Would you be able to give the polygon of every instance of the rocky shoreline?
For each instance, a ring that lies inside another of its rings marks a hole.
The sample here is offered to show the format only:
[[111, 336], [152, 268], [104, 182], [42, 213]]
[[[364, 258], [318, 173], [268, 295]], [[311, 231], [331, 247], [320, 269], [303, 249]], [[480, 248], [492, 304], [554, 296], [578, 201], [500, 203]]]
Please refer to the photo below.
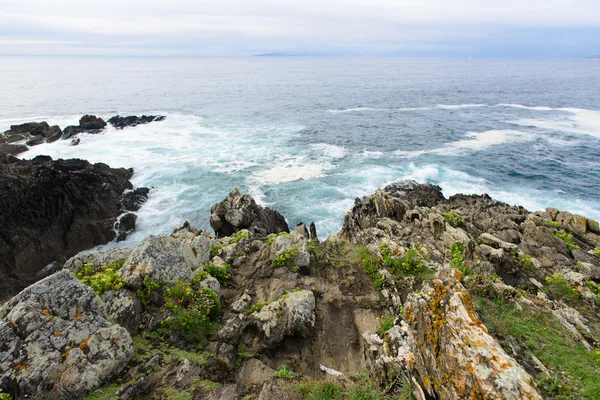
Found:
[[493, 200], [489, 196], [457, 195], [446, 199], [438, 186], [399, 182], [356, 201], [346, 216], [341, 232], [320, 242], [314, 229], [301, 224], [291, 231], [278, 211], [258, 206], [251, 196], [233, 190], [226, 199], [212, 207], [210, 222], [215, 234], [185, 224], [170, 235], [151, 235], [135, 247], [77, 254], [66, 262], [64, 269], [26, 288], [0, 308], [0, 390], [15, 398], [174, 399], [483, 399], [596, 398], [600, 390], [600, 229], [596, 221], [554, 209], [532, 212]]

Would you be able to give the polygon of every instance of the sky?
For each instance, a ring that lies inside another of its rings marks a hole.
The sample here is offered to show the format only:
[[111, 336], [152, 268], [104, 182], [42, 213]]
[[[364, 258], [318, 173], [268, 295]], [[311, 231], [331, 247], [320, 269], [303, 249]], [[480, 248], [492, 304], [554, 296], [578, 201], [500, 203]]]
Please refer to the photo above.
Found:
[[316, 0], [76, 0], [0, 0], [0, 55], [87, 55], [110, 56], [250, 56], [255, 54], [277, 52], [295, 55], [429, 57], [541, 58], [580, 58], [600, 53], [600, 0]]

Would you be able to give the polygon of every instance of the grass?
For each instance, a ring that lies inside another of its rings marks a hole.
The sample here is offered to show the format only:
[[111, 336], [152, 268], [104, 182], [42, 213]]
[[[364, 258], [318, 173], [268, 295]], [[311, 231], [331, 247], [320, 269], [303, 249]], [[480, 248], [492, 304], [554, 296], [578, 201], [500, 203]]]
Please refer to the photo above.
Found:
[[378, 331], [378, 335], [382, 335], [393, 327], [395, 319], [395, 317], [391, 316], [390, 317], [384, 318], [380, 321], [381, 325]]
[[562, 223], [558, 221], [556, 221], [545, 219], [547, 220], [544, 220], [545, 223], [557, 229], [561, 227], [562, 225]]
[[[105, 400], [110, 398], [119, 390], [127, 384], [108, 384], [88, 394], [87, 400]], [[12, 397], [4, 398], [0, 396], [0, 400], [10, 400]]]
[[546, 277], [546, 282], [549, 286], [550, 293], [572, 301], [578, 300], [581, 296], [581, 294], [570, 286], [562, 274], [558, 273], [554, 273], [551, 277]]
[[409, 382], [399, 383], [395, 380], [390, 385], [383, 389], [369, 381], [365, 375], [361, 375], [355, 382], [345, 382], [344, 384], [327, 381], [319, 381], [307, 379], [302, 381], [295, 386], [295, 392], [301, 397], [306, 400], [339, 400], [343, 399], [348, 400], [413, 400], [412, 390], [412, 386]]
[[342, 399], [342, 388], [338, 384], [327, 382], [317, 382], [307, 381], [296, 385], [295, 392], [305, 400], [335, 400]]
[[513, 337], [541, 361], [551, 372], [551, 377], [539, 375], [535, 379], [547, 396], [559, 399], [597, 399], [600, 392], [600, 356], [594, 351], [590, 352], [576, 340], [572, 338], [570, 334], [550, 312], [537, 308], [525, 308], [521, 310], [516, 309], [512, 304], [497, 300], [493, 301], [483, 298], [476, 298], [474, 304], [490, 333], [495, 337], [506, 343], [509, 337]]
[[452, 259], [450, 261], [450, 265], [454, 268], [458, 269], [464, 277], [471, 274], [471, 269], [464, 264], [464, 260], [463, 256], [465, 248], [464, 244], [460, 242], [455, 242], [447, 251], [452, 255]]
[[445, 220], [452, 226], [456, 228], [463, 226], [464, 226], [464, 220], [462, 216], [458, 213], [452, 210], [442, 214]]
[[560, 231], [554, 234], [553, 236], [558, 239], [562, 240], [565, 244], [570, 252], [571, 252], [575, 249], [579, 249], [580, 247], [575, 243], [574, 243], [572, 234], [568, 233], [563, 230], [560, 230]]
[[296, 377], [296, 374], [290, 369], [285, 365], [281, 365], [275, 373], [274, 375], [276, 378], [293, 379]]
[[126, 282], [119, 277], [117, 273], [122, 267], [126, 259], [120, 259], [120, 260], [95, 268], [93, 264], [89, 263], [84, 264], [80, 271], [75, 274], [76, 278], [93, 289], [96, 294], [100, 296], [106, 292], [112, 290], [116, 291], [124, 287]]

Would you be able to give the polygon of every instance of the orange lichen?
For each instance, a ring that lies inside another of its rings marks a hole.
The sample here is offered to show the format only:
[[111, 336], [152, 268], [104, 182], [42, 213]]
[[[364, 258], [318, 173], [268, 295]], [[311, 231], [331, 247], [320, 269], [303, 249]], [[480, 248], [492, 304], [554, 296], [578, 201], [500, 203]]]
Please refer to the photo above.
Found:
[[55, 334], [56, 337], [59, 337], [63, 335], [63, 332], [61, 331], [57, 331]]
[[83, 315], [82, 313], [78, 312], [77, 311], [74, 315], [74, 319], [78, 319], [82, 317]]
[[114, 339], [113, 342], [115, 344], [116, 344], [120, 341], [118, 339]]
[[41, 312], [45, 315], [49, 315], [49, 310], [45, 309]]
[[132, 265], [129, 267], [130, 271], [134, 271], [137, 267], [136, 265]]
[[78, 348], [82, 350], [82, 351], [86, 349], [88, 346], [88, 344], [89, 340], [87, 339], [83, 340], [82, 341], [79, 345]]
[[141, 275], [144, 276], [148, 273], [147, 272], [146, 268], [143, 268], [140, 272]]

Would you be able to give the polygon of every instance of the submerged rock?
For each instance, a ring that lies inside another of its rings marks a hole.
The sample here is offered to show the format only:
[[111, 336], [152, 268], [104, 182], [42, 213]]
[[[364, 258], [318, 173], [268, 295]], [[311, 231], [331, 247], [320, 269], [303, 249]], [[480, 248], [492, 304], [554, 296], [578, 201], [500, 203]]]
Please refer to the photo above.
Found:
[[63, 393], [69, 393], [76, 398], [99, 387], [105, 380], [114, 376], [121, 371], [133, 354], [133, 342], [126, 329], [110, 323], [106, 318], [103, 301], [89, 288], [77, 280], [70, 271], [64, 270], [29, 287], [13, 298], [0, 309], [0, 388], [7, 392], [17, 393], [20, 397], [50, 392], [58, 396]]
[[237, 188], [232, 190], [225, 200], [212, 206], [210, 222], [211, 226], [215, 231], [217, 238], [228, 236], [243, 229], [247, 229], [256, 235], [265, 236], [274, 233], [284, 232], [289, 233], [289, 228], [283, 216], [277, 211], [267, 207], [264, 208], [256, 204], [255, 200], [249, 194], [241, 194]]

